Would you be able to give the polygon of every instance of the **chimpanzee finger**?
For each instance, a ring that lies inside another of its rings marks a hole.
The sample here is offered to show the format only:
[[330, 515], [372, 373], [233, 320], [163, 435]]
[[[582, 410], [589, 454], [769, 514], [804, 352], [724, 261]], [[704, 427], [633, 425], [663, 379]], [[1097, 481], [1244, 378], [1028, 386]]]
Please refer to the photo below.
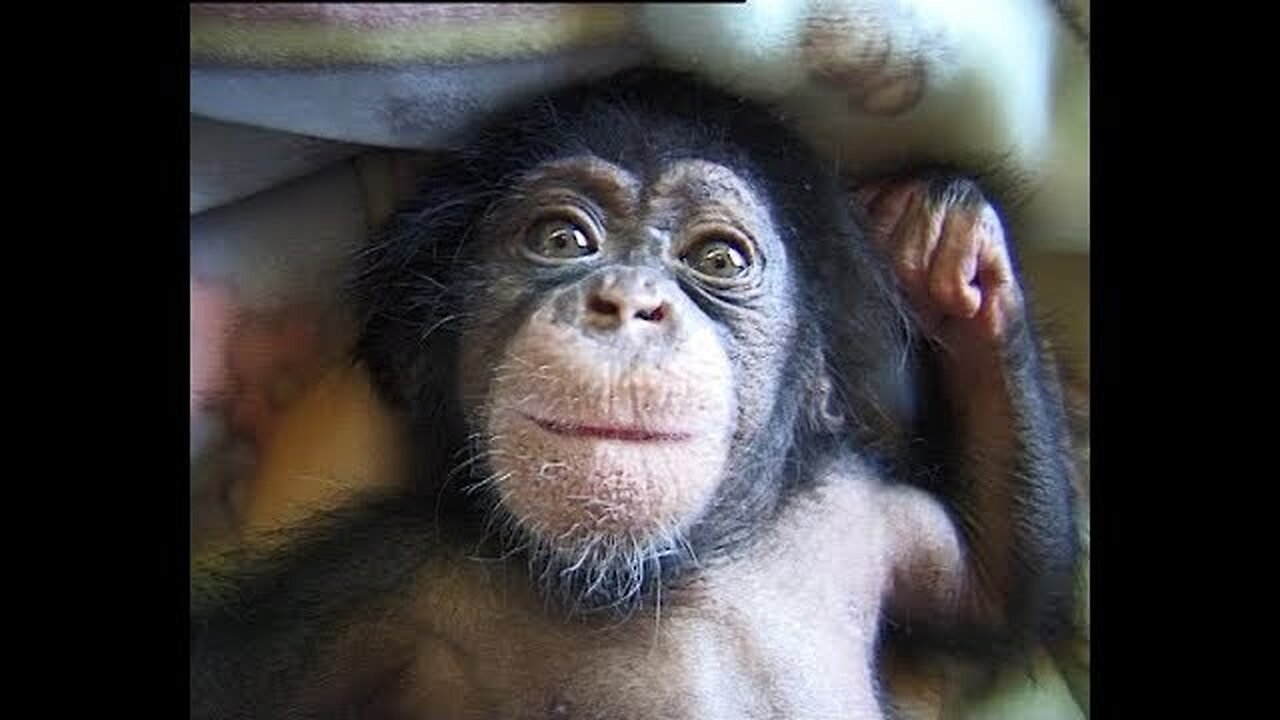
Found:
[[978, 283], [978, 271], [979, 251], [984, 232], [977, 213], [962, 209], [953, 209], [946, 213], [936, 252], [929, 270], [929, 289], [932, 300], [944, 314], [964, 318], [972, 318], [978, 313], [982, 302], [982, 290]]
[[927, 299], [928, 272], [935, 252], [945, 216], [945, 207], [933, 207], [917, 185], [910, 194], [902, 217], [891, 240], [890, 257], [899, 280], [910, 295], [921, 295]]
[[912, 183], [890, 183], [880, 189], [866, 206], [872, 225], [871, 231], [873, 241], [891, 260], [894, 256], [892, 250], [893, 240], [914, 195], [914, 187]]

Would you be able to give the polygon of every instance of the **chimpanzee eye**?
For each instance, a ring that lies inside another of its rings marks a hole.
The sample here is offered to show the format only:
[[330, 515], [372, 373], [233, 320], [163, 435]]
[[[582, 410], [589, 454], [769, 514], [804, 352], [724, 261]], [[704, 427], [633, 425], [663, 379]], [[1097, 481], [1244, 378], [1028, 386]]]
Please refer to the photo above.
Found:
[[699, 274], [718, 279], [735, 279], [746, 275], [751, 267], [751, 256], [738, 241], [725, 235], [709, 234], [693, 243], [680, 259]]
[[533, 226], [525, 239], [528, 249], [541, 256], [554, 259], [573, 259], [587, 256], [599, 252], [598, 244], [590, 234], [570, 220], [556, 218], [542, 221]]

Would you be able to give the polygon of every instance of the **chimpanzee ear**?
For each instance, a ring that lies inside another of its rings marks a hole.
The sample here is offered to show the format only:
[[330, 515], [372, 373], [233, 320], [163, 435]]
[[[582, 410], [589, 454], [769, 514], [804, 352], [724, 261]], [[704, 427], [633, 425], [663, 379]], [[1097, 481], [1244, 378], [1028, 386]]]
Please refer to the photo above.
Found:
[[815, 426], [830, 432], [845, 433], [862, 447], [899, 447], [912, 424], [916, 399], [913, 394], [915, 367], [912, 350], [915, 331], [887, 262], [873, 245], [866, 215], [850, 193], [842, 219], [834, 224], [838, 229], [814, 266], [817, 282], [811, 301], [822, 306], [819, 323], [823, 328], [822, 371], [810, 405]]
[[910, 361], [899, 363], [889, 361], [871, 366], [848, 362], [848, 358], [837, 351], [829, 352], [827, 369], [819, 375], [810, 404], [813, 427], [825, 434], [845, 436], [863, 450], [893, 454], [903, 451], [916, 419], [918, 399], [914, 392], [913, 378], [916, 366]]
[[[392, 223], [357, 260], [357, 270], [349, 284], [359, 310], [353, 360], [364, 367], [379, 398], [391, 410], [401, 415], [412, 429], [415, 457], [433, 465], [447, 462], [451, 456], [450, 438], [456, 431], [456, 412], [451, 391], [456, 387], [452, 359], [456, 356], [457, 339], [451, 327], [429, 334], [425, 330], [440, 325], [440, 314], [449, 311], [449, 298], [424, 296], [436, 286], [415, 279], [421, 259], [417, 256], [430, 236], [424, 233], [438, 228], [412, 228]], [[413, 473], [415, 477], [432, 478], [444, 477], [438, 469]], [[448, 282], [442, 271], [427, 267], [427, 274], [435, 270]]]
[[357, 310], [354, 360], [362, 364], [368, 372], [373, 386], [382, 400], [394, 409], [402, 411], [412, 406], [417, 389], [423, 384], [422, 371], [416, 359], [418, 344], [412, 337], [413, 326], [421, 320], [407, 313], [411, 287], [403, 277], [414, 262], [414, 254], [421, 240], [407, 225], [396, 217], [376, 234], [354, 259], [353, 267], [346, 281], [346, 288]]
[[442, 347], [447, 343], [452, 345], [452, 338], [444, 335], [434, 338], [430, 348], [424, 348], [418, 338], [397, 328], [392, 328], [386, 319], [370, 319], [361, 329], [356, 351], [356, 360], [363, 364], [377, 393], [388, 406], [399, 412], [417, 411], [438, 406], [444, 397], [436, 397], [449, 382], [446, 376], [450, 370], [441, 363], [455, 355], [452, 348]]
[[832, 370], [827, 364], [820, 350], [812, 363], [816, 370], [816, 380], [808, 390], [809, 394], [805, 406], [808, 410], [810, 423], [820, 434], [839, 434], [847, 430], [849, 425], [848, 406], [844, 399], [840, 396]]
[[387, 223], [353, 259], [345, 287], [357, 311], [357, 339], [354, 356], [368, 368], [373, 384], [384, 401], [397, 409], [431, 413], [451, 379], [452, 367], [446, 366], [456, 354], [456, 308], [465, 293], [459, 286], [457, 275], [462, 247], [490, 200], [489, 189], [458, 155], [448, 155], [437, 158], [420, 177], [418, 193], [400, 206]]

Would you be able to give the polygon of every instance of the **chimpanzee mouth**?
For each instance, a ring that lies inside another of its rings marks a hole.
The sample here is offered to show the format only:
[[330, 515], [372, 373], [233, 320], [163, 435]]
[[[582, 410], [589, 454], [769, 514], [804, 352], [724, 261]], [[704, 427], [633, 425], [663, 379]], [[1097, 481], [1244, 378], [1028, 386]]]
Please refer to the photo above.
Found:
[[524, 413], [520, 413], [525, 417], [546, 431], [554, 434], [571, 437], [630, 442], [680, 442], [689, 440], [692, 436], [689, 432], [657, 431], [637, 427], [591, 424], [543, 419]]

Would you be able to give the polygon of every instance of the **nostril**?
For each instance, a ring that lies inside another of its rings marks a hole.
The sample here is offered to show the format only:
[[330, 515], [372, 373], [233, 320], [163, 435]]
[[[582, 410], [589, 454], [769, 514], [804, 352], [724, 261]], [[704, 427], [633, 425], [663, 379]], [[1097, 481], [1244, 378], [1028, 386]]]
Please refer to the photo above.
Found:
[[652, 322], [660, 322], [664, 319], [665, 315], [664, 305], [659, 305], [648, 311], [640, 310], [635, 313], [635, 317], [641, 320]]
[[590, 312], [602, 315], [613, 316], [619, 315], [619, 308], [617, 304], [598, 296], [593, 296], [588, 303], [588, 308]]

